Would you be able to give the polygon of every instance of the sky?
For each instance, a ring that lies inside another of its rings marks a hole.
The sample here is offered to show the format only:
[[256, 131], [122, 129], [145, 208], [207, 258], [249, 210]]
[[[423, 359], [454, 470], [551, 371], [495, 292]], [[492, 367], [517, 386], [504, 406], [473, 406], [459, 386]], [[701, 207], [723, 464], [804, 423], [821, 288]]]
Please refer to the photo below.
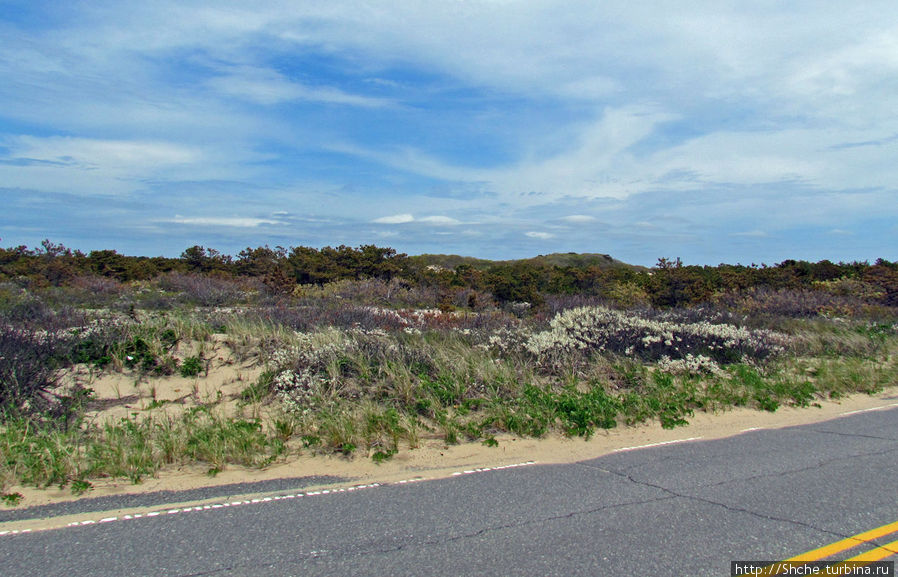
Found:
[[687, 264], [777, 263], [787, 259], [848, 261], [898, 258], [898, 4], [894, 0], [618, 1], [541, 0], [323, 1], [84, 1], [0, 0], [0, 246], [38, 246], [44, 238], [83, 251], [113, 249], [127, 255], [178, 256], [185, 248], [199, 244], [233, 256], [248, 246], [388, 246], [406, 254], [443, 253], [507, 260], [557, 252], [603, 253], [632, 264], [653, 265], [659, 257], [680, 258]]

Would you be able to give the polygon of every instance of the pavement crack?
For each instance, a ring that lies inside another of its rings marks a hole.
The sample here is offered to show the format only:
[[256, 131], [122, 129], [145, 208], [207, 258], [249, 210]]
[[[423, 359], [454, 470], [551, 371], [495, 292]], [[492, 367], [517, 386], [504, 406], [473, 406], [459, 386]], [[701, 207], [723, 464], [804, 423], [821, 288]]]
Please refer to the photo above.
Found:
[[673, 499], [673, 495], [648, 499], [639, 500], [600, 506], [589, 509], [572, 511], [562, 514], [542, 517], [525, 521], [484, 527], [476, 531], [438, 540], [431, 540], [422, 542], [425, 546], [456, 541], [480, 536], [492, 532], [516, 528], [553, 521], [591, 515], [613, 509], [653, 503]]
[[[761, 513], [727, 503], [685, 493], [654, 483], [636, 478], [632, 473], [628, 472], [631, 468], [616, 471], [599, 467], [585, 463], [578, 464], [618, 476], [638, 485], [653, 488], [663, 492], [671, 498], [682, 498], [721, 507], [728, 511], [747, 514], [764, 520], [785, 523], [813, 530], [842, 539], [851, 537], [849, 535], [821, 528], [798, 520]], [[844, 457], [822, 460], [815, 464], [810, 466], [773, 473], [763, 474], [706, 484], [698, 484], [689, 488], [694, 489], [701, 489], [717, 487], [735, 482], [744, 482], [767, 478], [780, 477], [797, 473], [816, 470], [833, 463], [863, 457], [884, 455], [898, 451], [895, 447], [888, 449]]]
[[[746, 514], [765, 520], [790, 524], [842, 539], [850, 537], [850, 535], [821, 528], [808, 523], [788, 518], [765, 514], [718, 501], [684, 493], [653, 483], [635, 478], [632, 474], [606, 469], [583, 463], [577, 464], [624, 478], [634, 484], [652, 488], [662, 492], [664, 496], [607, 505], [584, 510], [571, 511], [567, 513], [519, 522], [484, 527], [479, 530], [458, 535], [431, 539], [412, 543], [400, 544], [395, 547], [364, 551], [356, 554], [380, 554], [398, 551], [409, 547], [438, 545], [465, 539], [475, 538], [491, 532], [499, 531], [559, 520], [591, 515], [612, 509], [654, 503], [679, 498], [687, 499], [723, 508], [727, 511]], [[771, 474], [754, 476], [739, 480], [751, 480], [760, 478], [780, 476], [797, 472], [821, 468], [831, 462], [846, 459], [832, 459], [827, 461], [822, 461], [813, 466]], [[725, 481], [706, 485], [699, 485], [695, 488], [707, 488], [726, 484], [733, 481]], [[873, 456], [893, 452], [897, 449], [883, 451], [854, 456]]]
[[821, 429], [814, 429], [813, 432], [832, 435], [856, 438], [860, 438], [878, 440], [896, 442], [898, 439], [892, 437], [885, 437], [855, 433], [849, 433], [837, 431], [832, 431]]
[[[363, 549], [356, 549], [349, 547], [295, 554], [288, 560], [283, 561], [282, 564], [299, 565], [311, 559], [330, 557], [336, 558], [361, 557], [372, 555], [384, 555], [417, 548], [430, 547], [479, 537], [490, 533], [549, 522], [596, 514], [611, 509], [634, 506], [669, 500], [675, 497], [666, 495], [660, 497], [610, 504], [583, 510], [570, 511], [563, 514], [539, 517], [539, 518], [486, 526], [476, 530], [454, 535], [450, 533], [434, 536], [424, 539], [416, 539], [414, 534], [398, 538], [396, 544], [370, 547]], [[280, 564], [265, 563], [265, 564], [242, 565], [225, 568], [220, 568], [207, 572], [186, 574], [179, 577], [205, 577], [237, 570], [279, 567]]]
[[[770, 515], [731, 505], [727, 503], [692, 495], [681, 493], [672, 489], [646, 481], [639, 480], [628, 474], [623, 474], [612, 471], [608, 471], [611, 473], [627, 479], [631, 482], [639, 485], [654, 488], [670, 495], [670, 498], [681, 498], [721, 507], [730, 512], [747, 514], [768, 521], [782, 522], [809, 529], [843, 538], [849, 537], [844, 535], [803, 522], [788, 518]], [[701, 487], [710, 487], [726, 483], [718, 483]]]
[[[741, 482], [780, 477], [820, 469], [827, 465], [864, 457], [876, 457], [898, 452], [898, 447], [890, 447], [882, 450], [820, 460], [813, 465], [769, 473], [763, 473], [750, 476], [704, 484], [697, 484], [692, 487], [698, 489], [717, 487], [735, 482]], [[628, 478], [635, 483], [654, 487], [662, 489], [666, 488], [633, 478], [629, 471], [642, 467], [644, 464], [614, 470], [596, 466], [582, 461], [578, 465]]]

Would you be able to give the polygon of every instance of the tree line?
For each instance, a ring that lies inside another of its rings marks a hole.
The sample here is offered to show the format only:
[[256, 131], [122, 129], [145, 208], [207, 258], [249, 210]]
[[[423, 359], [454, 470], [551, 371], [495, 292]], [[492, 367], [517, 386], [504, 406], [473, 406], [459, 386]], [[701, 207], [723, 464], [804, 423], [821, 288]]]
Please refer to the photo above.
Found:
[[885, 260], [845, 262], [788, 260], [769, 266], [765, 264], [701, 266], [661, 257], [652, 269], [617, 263], [610, 265], [585, 264], [574, 257], [568, 260], [573, 264], [558, 264], [559, 259], [533, 259], [500, 262], [478, 261], [479, 265], [461, 264], [452, 268], [436, 265], [434, 258], [409, 256], [387, 247], [373, 245], [326, 247], [248, 247], [233, 256], [199, 245], [188, 247], [178, 258], [129, 256], [110, 250], [97, 250], [86, 253], [46, 240], [37, 248], [23, 246], [0, 248], [0, 282], [15, 282], [33, 287], [66, 286], [85, 276], [105, 277], [122, 283], [151, 280], [166, 274], [175, 273], [231, 278], [260, 278], [274, 293], [287, 294], [298, 285], [323, 284], [344, 280], [377, 279], [388, 282], [396, 279], [413, 285], [438, 287], [447, 290], [469, 289], [490, 294], [497, 302], [525, 302], [539, 304], [546, 295], [585, 295], [607, 297], [630, 304], [644, 304], [659, 307], [687, 306], [704, 302], [716, 295], [762, 288], [774, 290], [810, 290], [841, 282], [844, 291], [860, 292], [883, 305], [898, 306], [898, 263]]

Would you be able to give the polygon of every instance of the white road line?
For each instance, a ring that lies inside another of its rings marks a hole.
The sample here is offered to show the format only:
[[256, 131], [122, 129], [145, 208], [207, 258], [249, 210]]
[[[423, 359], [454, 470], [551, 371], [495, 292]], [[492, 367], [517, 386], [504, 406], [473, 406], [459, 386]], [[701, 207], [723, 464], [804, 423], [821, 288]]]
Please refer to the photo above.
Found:
[[467, 470], [452, 473], [452, 476], [466, 475], [476, 473], [497, 470], [526, 466], [535, 464], [535, 460], [526, 462], [508, 465], [494, 467], [476, 468], [478, 469]]
[[639, 446], [627, 447], [615, 449], [613, 452], [621, 452], [630, 451], [647, 448], [686, 442], [694, 441], [702, 439], [704, 437], [693, 437], [691, 438], [681, 439], [661, 442], [648, 444]]
[[877, 411], [882, 410], [889, 408], [898, 406], [898, 403], [891, 403], [893, 404], [886, 405], [870, 408], [852, 411], [841, 413], [841, 416], [844, 416], [869, 412]]
[[[425, 481], [432, 478], [414, 478], [391, 483], [374, 483], [334, 489], [325, 489], [300, 493], [258, 498], [240, 501], [229, 501], [220, 503], [189, 507], [148, 511], [141, 513], [134, 513], [121, 516], [103, 518], [99, 520], [87, 519], [71, 522], [64, 526], [50, 527], [34, 531], [41, 531], [91, 525], [99, 523], [101, 524], [138, 519], [144, 517], [154, 517], [162, 515], [175, 515], [194, 512], [208, 511], [214, 509], [271, 502], [276, 500], [291, 499], [356, 491], [390, 485], [400, 485]], [[482, 468], [452, 473], [453, 476], [533, 465], [536, 461], [530, 461], [508, 465]], [[0, 531], [0, 536], [21, 534], [33, 532], [32, 528], [23, 530], [14, 530]]]

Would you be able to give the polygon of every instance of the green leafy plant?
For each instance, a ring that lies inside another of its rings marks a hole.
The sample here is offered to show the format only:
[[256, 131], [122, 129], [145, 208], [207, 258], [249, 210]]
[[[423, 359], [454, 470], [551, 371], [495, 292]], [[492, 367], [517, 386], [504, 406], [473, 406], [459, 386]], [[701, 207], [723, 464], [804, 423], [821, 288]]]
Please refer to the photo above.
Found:
[[184, 359], [180, 366], [179, 370], [182, 377], [196, 377], [203, 371], [204, 367], [203, 360], [197, 356], [191, 356]]
[[83, 494], [88, 491], [92, 488], [92, 483], [86, 480], [82, 479], [77, 479], [72, 481], [71, 486], [71, 490], [72, 494], [78, 496]]
[[24, 498], [23, 494], [16, 492], [11, 493], [3, 493], [0, 497], [5, 505], [12, 507], [14, 507], [20, 504]]
[[283, 441], [285, 441], [291, 437], [294, 433], [296, 428], [296, 424], [294, 420], [289, 418], [284, 419], [275, 419], [273, 425], [273, 429], [277, 437]]
[[375, 463], [379, 464], [391, 459], [398, 451], [395, 449], [390, 449], [385, 451], [383, 450], [379, 450], [373, 453], [372, 459]]
[[304, 447], [307, 448], [313, 447], [321, 445], [321, 440], [320, 436], [307, 434], [301, 437], [301, 441]]

